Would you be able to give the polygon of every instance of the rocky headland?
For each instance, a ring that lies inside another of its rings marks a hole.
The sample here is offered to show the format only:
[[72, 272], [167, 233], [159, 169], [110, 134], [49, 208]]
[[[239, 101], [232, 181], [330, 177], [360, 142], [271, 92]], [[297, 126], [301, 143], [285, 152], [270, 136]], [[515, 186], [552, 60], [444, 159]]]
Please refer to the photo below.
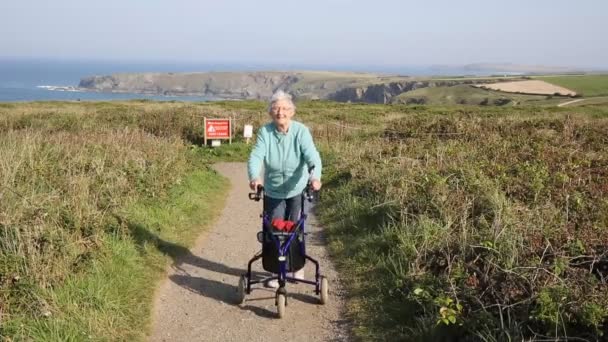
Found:
[[328, 99], [344, 102], [390, 103], [397, 95], [417, 89], [429, 87], [442, 87], [466, 84], [478, 84], [498, 81], [494, 79], [457, 79], [445, 80], [429, 78], [419, 78], [396, 75], [383, 75], [367, 73], [335, 72], [207, 72], [205, 73], [139, 73], [84, 77], [79, 84], [79, 89], [89, 91], [135, 93], [162, 95], [191, 95], [222, 99], [266, 99], [277, 89], [284, 89], [300, 99]]

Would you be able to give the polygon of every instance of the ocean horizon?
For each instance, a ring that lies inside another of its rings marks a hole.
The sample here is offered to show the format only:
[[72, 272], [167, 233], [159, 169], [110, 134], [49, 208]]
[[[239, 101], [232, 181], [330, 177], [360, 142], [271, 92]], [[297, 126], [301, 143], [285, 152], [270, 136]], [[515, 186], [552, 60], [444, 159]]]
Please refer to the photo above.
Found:
[[[97, 101], [143, 99], [162, 101], [208, 101], [213, 99], [202, 96], [167, 96], [132, 93], [114, 93], [58, 89], [52, 90], [56, 87], [77, 87], [81, 78], [96, 75], [107, 75], [126, 72], [185, 72], [194, 65], [173, 65], [166, 63], [151, 63], [117, 62], [66, 60], [40, 59], [27, 59], [5, 58], [0, 60], [0, 102], [45, 101]], [[203, 69], [203, 65], [197, 67]]]

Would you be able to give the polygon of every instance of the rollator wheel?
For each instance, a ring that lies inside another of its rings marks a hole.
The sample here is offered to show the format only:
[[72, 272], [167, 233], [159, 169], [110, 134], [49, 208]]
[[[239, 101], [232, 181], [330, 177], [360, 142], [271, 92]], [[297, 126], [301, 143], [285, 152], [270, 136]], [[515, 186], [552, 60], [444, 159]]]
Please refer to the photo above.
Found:
[[328, 303], [329, 297], [329, 283], [327, 278], [323, 276], [321, 276], [320, 293], [320, 304], [324, 304]]
[[239, 280], [237, 291], [237, 304], [241, 304], [244, 302], [246, 294], [247, 283], [247, 279], [245, 275], [242, 275]]
[[283, 318], [285, 314], [286, 304], [286, 296], [283, 294], [278, 294], [277, 297], [277, 306], [278, 316], [279, 318]]

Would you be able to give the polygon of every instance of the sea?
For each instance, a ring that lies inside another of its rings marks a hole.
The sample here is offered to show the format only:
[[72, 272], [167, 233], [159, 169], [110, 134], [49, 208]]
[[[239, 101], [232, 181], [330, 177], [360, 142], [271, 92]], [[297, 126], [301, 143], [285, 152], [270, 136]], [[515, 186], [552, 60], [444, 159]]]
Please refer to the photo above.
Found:
[[97, 101], [143, 99], [162, 101], [208, 101], [213, 99], [202, 96], [168, 96], [127, 93], [114, 93], [83, 91], [76, 90], [81, 78], [97, 75], [110, 75], [115, 73], [208, 71], [217, 66], [207, 65], [160, 63], [143, 62], [139, 63], [133, 62], [61, 60], [47, 59], [5, 59], [0, 59], [0, 102], [37, 101]]
[[[158, 72], [198, 72], [221, 71], [301, 70], [362, 71], [415, 76], [438, 74], [432, 67], [420, 66], [393, 68], [385, 68], [374, 66], [335, 66], [279, 65], [247, 64], [221, 64], [155, 62], [68, 60], [22, 58], [0, 58], [0, 102], [37, 101], [101, 101], [143, 99], [161, 101], [211, 101], [216, 99], [202, 96], [171, 96], [130, 93], [118, 93], [83, 91], [76, 89], [81, 78], [97, 75], [109, 75], [117, 73]], [[468, 71], [457, 69], [451, 69], [447, 72], [442, 68], [442, 74], [462, 75]]]

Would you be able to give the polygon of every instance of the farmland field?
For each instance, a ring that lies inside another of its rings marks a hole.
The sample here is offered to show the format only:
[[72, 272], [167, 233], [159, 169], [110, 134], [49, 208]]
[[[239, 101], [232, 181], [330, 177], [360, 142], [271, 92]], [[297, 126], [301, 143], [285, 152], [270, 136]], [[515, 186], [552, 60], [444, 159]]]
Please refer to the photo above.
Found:
[[475, 87], [471, 85], [457, 85], [449, 87], [431, 87], [418, 89], [400, 94], [392, 100], [394, 103], [440, 105], [454, 105], [458, 104], [477, 105], [518, 105], [523, 104], [550, 105], [558, 103], [560, 99], [548, 99], [543, 95], [534, 95], [512, 94]]
[[476, 87], [486, 88], [499, 91], [511, 93], [533, 94], [544, 95], [551, 95], [558, 94], [562, 96], [573, 96], [577, 93], [569, 89], [539, 80], [528, 80], [526, 81], [521, 81], [476, 85]]

